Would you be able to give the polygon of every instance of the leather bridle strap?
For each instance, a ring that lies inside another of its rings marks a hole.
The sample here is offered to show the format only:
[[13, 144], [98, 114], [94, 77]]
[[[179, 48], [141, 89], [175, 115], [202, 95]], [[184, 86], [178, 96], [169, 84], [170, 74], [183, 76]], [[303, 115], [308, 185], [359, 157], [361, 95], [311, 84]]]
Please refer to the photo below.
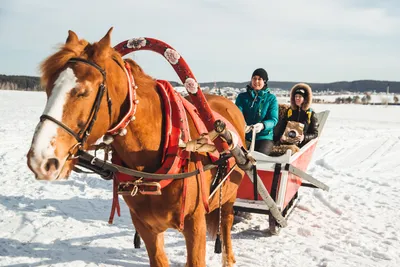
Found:
[[[90, 65], [91, 66], [95, 68], [102, 74], [103, 78], [103, 80], [99, 87], [99, 91], [96, 98], [93, 108], [91, 112], [91, 116], [93, 115], [94, 119], [95, 120], [97, 116], [97, 111], [98, 111], [104, 91], [106, 91], [107, 97], [107, 102], [109, 114], [109, 122], [111, 127], [112, 121], [112, 104], [111, 99], [109, 96], [109, 92], [105, 86], [106, 80], [106, 73], [104, 69], [94, 62], [81, 58], [72, 58], [68, 60], [68, 62], [73, 63], [79, 62]], [[86, 137], [90, 134], [92, 126], [90, 126], [89, 124], [90, 130], [85, 131], [89, 133]], [[93, 114], [93, 110], [94, 108], [96, 111], [95, 110]], [[100, 93], [102, 95], [99, 97]], [[92, 124], [92, 122], [89, 123]]]
[[81, 62], [85, 64], [89, 65], [95, 68], [102, 74], [103, 80], [99, 86], [98, 91], [89, 116], [88, 120], [83, 128], [77, 133], [76, 133], [70, 128], [62, 122], [47, 114], [43, 114], [40, 118], [40, 121], [43, 121], [47, 119], [51, 121], [59, 126], [72, 136], [82, 145], [86, 142], [86, 140], [90, 134], [97, 118], [97, 116], [105, 90], [107, 93], [107, 101], [109, 114], [110, 124], [111, 126], [111, 100], [108, 95], [108, 91], [105, 85], [106, 77], [106, 73], [100, 66], [93, 62], [85, 59], [79, 58], [71, 58], [67, 63], [72, 63]]
[[[131, 176], [144, 178], [148, 178], [157, 180], [176, 179], [181, 179], [193, 176], [198, 174], [201, 172], [198, 170], [186, 173], [170, 174], [161, 174], [151, 173], [140, 171], [135, 170], [111, 163], [100, 159], [80, 149], [77, 153], [79, 159], [76, 165], [83, 167], [92, 171], [102, 176], [103, 179], [109, 180], [113, 178], [113, 174], [118, 172], [126, 174]], [[231, 153], [225, 157], [222, 157], [212, 164], [208, 164], [203, 167], [203, 171], [211, 170], [219, 165], [230, 157], [231, 157]], [[84, 172], [80, 169], [75, 167], [73, 171], [80, 172]]]
[[99, 87], [94, 104], [94, 105], [91, 111], [91, 115], [89, 118], [88, 126], [87, 127], [80, 142], [81, 142], [83, 145], [91, 132], [95, 122], [97, 118], [97, 116], [104, 93], [106, 89], [106, 88], [103, 83], [99, 86]]
[[101, 84], [98, 90], [95, 101], [92, 108], [88, 121], [79, 133], [76, 133], [66, 125], [60, 121], [51, 116], [47, 114], [42, 114], [39, 121], [43, 121], [47, 119], [53, 122], [59, 126], [63, 129], [68, 133], [74, 137], [77, 141], [83, 145], [90, 134], [91, 131], [97, 118], [97, 114], [100, 106], [101, 100], [103, 96], [106, 89], [104, 85], [102, 84]]
[[62, 128], [66, 131], [71, 135], [79, 142], [80, 137], [73, 131], [70, 128], [60, 121], [59, 121], [51, 116], [47, 115], [48, 114], [44, 114], [40, 116], [40, 121], [49, 120], [56, 124]]
[[106, 78], [106, 73], [100, 66], [93, 62], [82, 58], [72, 58], [67, 61], [70, 63], [81, 62], [89, 65], [95, 68], [102, 74], [103, 78], [103, 83], [105, 82]]

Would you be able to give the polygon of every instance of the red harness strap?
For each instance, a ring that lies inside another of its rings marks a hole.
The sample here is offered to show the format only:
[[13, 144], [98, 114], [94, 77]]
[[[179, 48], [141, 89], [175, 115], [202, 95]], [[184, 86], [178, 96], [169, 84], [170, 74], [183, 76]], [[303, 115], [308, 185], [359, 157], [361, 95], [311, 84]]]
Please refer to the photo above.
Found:
[[128, 111], [119, 123], [113, 128], [107, 131], [107, 134], [115, 135], [120, 133], [119, 132], [123, 129], [125, 129], [131, 120], [134, 119], [134, 116], [136, 112], [138, 101], [136, 98], [136, 91], [137, 87], [134, 80], [129, 63], [125, 62], [125, 66], [124, 70], [128, 80], [128, 96], [130, 105]]
[[207, 194], [205, 186], [205, 178], [203, 166], [202, 162], [200, 159], [198, 154], [196, 154], [196, 166], [199, 171], [200, 181], [200, 187], [203, 204], [206, 212], [209, 213], [209, 205], [208, 198], [209, 194]]
[[[168, 81], [159, 80], [157, 83], [160, 94], [163, 100], [165, 116], [165, 139], [163, 151], [162, 166], [155, 172], [161, 174], [174, 174], [183, 169], [187, 171], [189, 156], [189, 152], [183, 150], [179, 148], [179, 138], [186, 142], [190, 140], [190, 131], [185, 110], [189, 113], [199, 134], [203, 134], [208, 132], [206, 127], [200, 117], [196, 108], [191, 103], [176, 92]], [[138, 178], [117, 172], [114, 178], [113, 193], [113, 202], [109, 221], [110, 225], [114, 219], [115, 210], [120, 217], [120, 209], [118, 199], [118, 186], [120, 182], [135, 181]], [[205, 178], [202, 163], [198, 155], [196, 158], [196, 166], [200, 171], [200, 182], [202, 199], [206, 212], [209, 212], [208, 197], [205, 186]], [[187, 189], [187, 179], [183, 179], [181, 216], [180, 214], [180, 229], [183, 230]], [[117, 154], [113, 152], [112, 161], [114, 164], [123, 165], [123, 162]], [[214, 116], [225, 121], [229, 129], [234, 129], [234, 127], [220, 115], [214, 111]], [[161, 189], [170, 184], [173, 180], [169, 179], [160, 181]], [[219, 152], [208, 153], [212, 161], [219, 159]], [[232, 157], [229, 161], [228, 166], [232, 166], [234, 160]]]
[[[179, 224], [180, 231], [183, 231], [184, 227], [184, 222], [186, 202], [187, 188], [187, 179], [183, 179], [182, 197], [181, 207], [180, 220], [180, 226]], [[187, 165], [183, 168], [186, 173], [188, 170], [188, 165]]]
[[[186, 110], [189, 114], [193, 121], [198, 133], [201, 134], [208, 132], [206, 127], [202, 121], [198, 112], [196, 108], [187, 100], [180, 95], [180, 97], [184, 105]], [[202, 199], [205, 209], [208, 214], [209, 210], [209, 204], [208, 197], [209, 195], [206, 190], [205, 183], [205, 177], [203, 169], [203, 165], [201, 161], [199, 156], [197, 154], [196, 159], [196, 166], [199, 171], [201, 191]], [[237, 135], [238, 134], [232, 124], [224, 118], [217, 112], [213, 112], [216, 119], [219, 119], [224, 121], [229, 129], [234, 131]], [[214, 162], [219, 159], [219, 152], [215, 151], [208, 154], [212, 161]], [[228, 161], [228, 169], [234, 165], [234, 159], [230, 158]], [[239, 139], [239, 145], [242, 143]], [[208, 141], [212, 144], [211, 140]]]
[[[165, 139], [163, 150], [162, 166], [154, 173], [165, 174], [172, 174], [179, 173], [182, 168], [186, 165], [189, 158], [189, 152], [183, 150], [179, 148], [179, 138], [186, 142], [190, 139], [190, 135], [188, 123], [184, 106], [177, 96], [179, 95], [167, 81], [157, 81], [158, 88], [164, 104], [165, 120]], [[138, 178], [122, 173], [116, 173], [114, 179], [113, 202], [109, 222], [111, 224], [116, 210], [120, 217], [119, 209], [118, 194], [117, 189], [120, 182], [135, 181]], [[125, 165], [117, 153], [113, 153], [112, 162], [119, 165]], [[162, 189], [174, 181], [171, 179], [159, 181]]]
[[[187, 160], [189, 157], [189, 153], [179, 148], [179, 138], [186, 142], [189, 140], [189, 128], [184, 106], [183, 107], [182, 102], [176, 99], [177, 94], [172, 87], [167, 81], [157, 81], [159, 92], [162, 97], [165, 110], [165, 137], [166, 139], [164, 143], [162, 165], [155, 173], [162, 174], [172, 174], [179, 173], [181, 167], [185, 165]], [[121, 173], [117, 173], [117, 178], [118, 182], [134, 181], [136, 178], [126, 174]], [[117, 153], [113, 153], [112, 162], [116, 164], [124, 164]], [[173, 180], [171, 179], [160, 181], [161, 188], [163, 188], [170, 184]]]
[[109, 219], [108, 223], [111, 224], [113, 223], [114, 216], [116, 211], [119, 217], [121, 216], [120, 213], [120, 207], [118, 197], [118, 191], [117, 193], [118, 187], [118, 182], [116, 177], [114, 177], [113, 182], [113, 197], [111, 210]]

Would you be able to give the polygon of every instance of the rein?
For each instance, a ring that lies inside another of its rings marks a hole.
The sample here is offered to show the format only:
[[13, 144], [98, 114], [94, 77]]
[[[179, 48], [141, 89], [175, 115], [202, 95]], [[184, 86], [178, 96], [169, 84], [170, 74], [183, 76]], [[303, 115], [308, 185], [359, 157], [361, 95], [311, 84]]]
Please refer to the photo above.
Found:
[[[112, 123], [111, 116], [112, 118], [112, 103], [106, 85], [106, 71], [96, 63], [82, 58], [71, 58], [67, 63], [75, 63], [80, 62], [96, 68], [101, 73], [103, 80], [100, 85], [86, 125], [77, 133], [60, 121], [49, 115], [44, 114], [40, 117], [40, 121], [49, 120], [58, 125], [77, 140], [78, 143], [74, 145], [70, 152], [69, 158], [78, 160], [76, 165], [90, 170], [95, 173], [99, 174], [103, 179], [110, 180], [114, 178], [116, 173], [123, 173], [134, 177], [147, 178], [158, 180], [181, 179], [193, 176], [201, 173], [200, 169], [191, 172], [174, 174], [161, 174], [144, 172], [135, 170], [128, 168], [102, 160], [90, 154], [83, 150], [84, 145], [91, 132], [97, 117], [101, 102], [105, 92], [107, 95], [107, 102], [110, 124]], [[132, 107], [131, 105], [129, 112], [121, 122], [115, 127], [107, 132], [115, 135], [119, 129], [126, 127], [127, 123], [134, 118], [134, 114], [136, 110], [136, 104]], [[129, 68], [128, 71], [124, 68], [115, 60], [115, 61], [124, 71], [127, 75], [129, 82], [129, 95], [131, 102], [135, 102], [137, 104], [135, 88], [137, 88]], [[204, 165], [203, 172], [217, 167], [231, 157], [231, 153], [226, 156], [222, 157], [212, 164]], [[73, 170], [79, 173], [84, 173], [86, 172], [76, 167]], [[74, 152], [75, 148], [77, 148], [76, 154]]]
[[[200, 170], [197, 170], [190, 172], [174, 174], [163, 174], [151, 173], [140, 171], [135, 170], [128, 168], [102, 160], [94, 156], [83, 150], [79, 150], [77, 153], [78, 161], [76, 165], [83, 167], [90, 170], [95, 173], [99, 174], [103, 179], [107, 180], [111, 180], [117, 172], [123, 173], [128, 175], [142, 178], [146, 178], [158, 180], [177, 179], [181, 179], [189, 177], [200, 174]], [[208, 164], [203, 167], [203, 171], [210, 170], [217, 167], [221, 164], [229, 159], [233, 155], [229, 154], [223, 154], [223, 156], [212, 164]], [[73, 170], [79, 173], [84, 173], [84, 171], [76, 167]]]

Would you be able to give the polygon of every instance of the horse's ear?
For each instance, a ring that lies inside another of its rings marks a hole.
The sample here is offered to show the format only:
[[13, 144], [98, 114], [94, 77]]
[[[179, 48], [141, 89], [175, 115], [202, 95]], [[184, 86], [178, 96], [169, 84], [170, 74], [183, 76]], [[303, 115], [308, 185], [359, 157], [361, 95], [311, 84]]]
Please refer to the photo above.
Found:
[[111, 43], [111, 33], [113, 29], [113, 27], [111, 27], [108, 31], [106, 35], [99, 41], [99, 44], [101, 48], [110, 47]]
[[77, 37], [76, 33], [71, 30], [68, 31], [68, 36], [66, 42], [66, 44], [71, 43], [77, 43], [79, 40], [78, 35]]

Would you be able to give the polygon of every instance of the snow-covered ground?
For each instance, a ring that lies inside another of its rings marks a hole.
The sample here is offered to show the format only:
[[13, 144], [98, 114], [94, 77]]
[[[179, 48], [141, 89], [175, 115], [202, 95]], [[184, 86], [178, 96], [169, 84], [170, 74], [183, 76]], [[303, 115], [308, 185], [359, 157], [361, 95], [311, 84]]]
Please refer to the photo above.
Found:
[[[400, 107], [392, 106], [336, 105], [322, 105], [313, 105], [316, 111], [328, 109], [331, 113], [309, 168], [309, 173], [330, 186], [329, 193], [307, 188], [300, 190], [301, 200], [290, 217], [289, 226], [278, 236], [269, 236], [267, 216], [253, 214], [252, 219], [242, 221], [235, 225], [232, 232], [234, 250], [238, 266], [278, 266], [282, 267], [303, 266], [364, 266], [400, 266]], [[67, 182], [37, 182], [26, 166], [26, 155], [34, 129], [44, 108], [45, 94], [40, 92], [26, 92], [0, 91], [0, 266], [148, 266], [147, 254], [144, 248], [134, 250], [133, 241], [134, 231], [126, 206], [122, 203], [122, 217], [116, 217], [112, 226], [107, 223], [111, 205], [111, 183], [92, 175], [73, 175]], [[185, 266], [185, 246], [183, 237], [176, 230], [168, 230], [165, 236], [166, 249], [171, 266]], [[221, 256], [213, 253], [214, 241], [208, 240], [207, 245], [207, 266], [220, 266]]]
[[[396, 95], [392, 93], [393, 94], [380, 93], [370, 94], [371, 99], [370, 99], [369, 103], [374, 104], [378, 104], [395, 103], [394, 98]], [[345, 99], [349, 97], [352, 98], [356, 96], [358, 96], [360, 100], [364, 97], [365, 97], [365, 94], [350, 93], [348, 94], [342, 94], [322, 95], [315, 95], [314, 98], [315, 99], [325, 100], [323, 101], [328, 102], [334, 103], [337, 98], [343, 98]]]

